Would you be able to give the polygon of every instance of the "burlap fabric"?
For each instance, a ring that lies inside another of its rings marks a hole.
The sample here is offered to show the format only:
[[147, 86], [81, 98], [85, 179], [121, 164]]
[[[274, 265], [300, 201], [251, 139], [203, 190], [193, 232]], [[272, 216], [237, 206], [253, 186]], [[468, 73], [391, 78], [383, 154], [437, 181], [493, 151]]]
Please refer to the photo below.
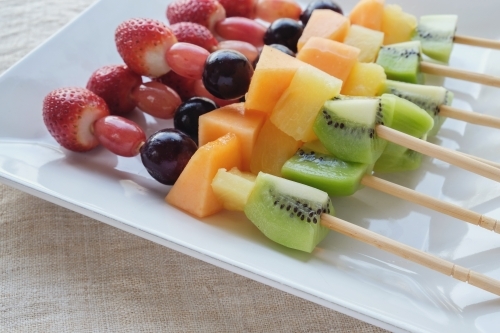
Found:
[[[0, 332], [7, 332], [383, 332], [375, 327], [181, 254], [0, 184]], [[5, 70], [93, 2], [91, 0], [0, 0], [0, 73]]]

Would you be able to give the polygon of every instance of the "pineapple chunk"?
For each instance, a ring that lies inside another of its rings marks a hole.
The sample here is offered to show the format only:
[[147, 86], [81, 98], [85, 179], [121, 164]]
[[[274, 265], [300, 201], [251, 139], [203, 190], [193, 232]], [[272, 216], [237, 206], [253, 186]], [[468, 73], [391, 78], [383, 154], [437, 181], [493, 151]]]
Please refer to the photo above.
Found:
[[279, 129], [292, 137], [297, 141], [309, 142], [317, 139], [313, 129], [313, 125], [317, 115], [324, 103], [328, 100], [338, 95], [342, 85], [342, 81], [310, 65], [307, 65], [299, 68], [294, 76], [290, 85], [284, 92], [274, 108], [270, 118], [271, 122]]
[[384, 8], [382, 23], [382, 32], [385, 34], [384, 39], [384, 45], [387, 45], [405, 42], [411, 40], [417, 26], [417, 21], [416, 17], [410, 14], [403, 12], [401, 7], [398, 5], [386, 5]]
[[361, 49], [357, 59], [361, 62], [368, 63], [374, 62], [376, 59], [380, 48], [383, 44], [384, 37], [384, 33], [382, 32], [370, 29], [357, 25], [352, 25], [347, 36], [343, 43]]
[[256, 176], [250, 173], [242, 172], [238, 169], [234, 168], [229, 171], [221, 167], [218, 171], [211, 184], [213, 192], [217, 198], [223, 205], [226, 210], [243, 211], [255, 182]]
[[383, 86], [386, 80], [386, 75], [383, 68], [379, 65], [374, 63], [357, 63], [354, 67], [342, 88], [341, 94], [349, 96], [357, 96], [372, 97], [377, 95], [379, 91]]

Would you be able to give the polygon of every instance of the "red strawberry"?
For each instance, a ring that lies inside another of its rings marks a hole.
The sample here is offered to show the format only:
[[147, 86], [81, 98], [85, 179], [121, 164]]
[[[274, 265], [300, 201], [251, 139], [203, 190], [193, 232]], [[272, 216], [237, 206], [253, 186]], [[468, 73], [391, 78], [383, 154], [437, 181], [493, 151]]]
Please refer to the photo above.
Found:
[[49, 132], [60, 145], [67, 149], [78, 152], [83, 152], [88, 151], [96, 147], [99, 143], [93, 132], [93, 125], [96, 120], [109, 115], [109, 110], [104, 100], [92, 92], [84, 88], [61, 88], [53, 91], [48, 94], [43, 101], [43, 116], [44, 122]]
[[170, 72], [162, 76], [156, 80], [175, 90], [180, 97], [184, 101], [194, 96], [194, 83], [197, 81], [181, 76], [173, 71]]
[[178, 22], [180, 23], [172, 24], [170, 27], [179, 42], [184, 42], [194, 44], [201, 47], [206, 49], [207, 51], [212, 52], [216, 50], [218, 42], [208, 28], [199, 24], [191, 22]]
[[117, 28], [115, 32], [115, 40], [118, 51], [127, 66], [137, 74], [152, 77], [158, 77], [168, 72], [170, 68], [166, 62], [164, 55], [177, 40], [175, 36], [167, 26], [158, 20], [150, 19], [130, 19], [121, 23]]
[[173, 24], [181, 22], [192, 22], [197, 23], [206, 27], [213, 31], [214, 26], [218, 21], [223, 20], [226, 16], [224, 8], [217, 0], [177, 0], [168, 5], [166, 14], [170, 24]]
[[86, 87], [93, 92], [105, 100], [110, 110], [111, 114], [116, 115], [120, 115], [128, 113], [134, 110], [138, 103], [132, 98], [133, 91], [142, 84], [142, 77], [134, 72], [124, 65], [112, 65], [110, 66], [105, 66], [95, 71], [91, 76]]
[[257, 0], [218, 0], [225, 9], [226, 11], [226, 17], [244, 17], [253, 19], [255, 16]]

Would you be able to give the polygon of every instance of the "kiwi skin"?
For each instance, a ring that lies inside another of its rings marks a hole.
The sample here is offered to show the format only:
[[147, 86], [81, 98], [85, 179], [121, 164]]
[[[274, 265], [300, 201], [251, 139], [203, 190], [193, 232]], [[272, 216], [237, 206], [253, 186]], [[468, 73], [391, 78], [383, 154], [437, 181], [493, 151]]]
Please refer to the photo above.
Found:
[[327, 193], [312, 187], [260, 172], [257, 177], [254, 188], [251, 193], [244, 209], [245, 214], [254, 225], [270, 239], [286, 247], [311, 253], [319, 242], [325, 238], [330, 230], [321, 224], [321, 213], [334, 214], [333, 207]]

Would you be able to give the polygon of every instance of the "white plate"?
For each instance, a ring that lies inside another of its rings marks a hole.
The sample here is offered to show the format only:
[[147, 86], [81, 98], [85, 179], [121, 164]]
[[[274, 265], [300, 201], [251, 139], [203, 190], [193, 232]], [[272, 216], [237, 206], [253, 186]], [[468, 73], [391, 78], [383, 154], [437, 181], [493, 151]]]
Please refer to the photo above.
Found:
[[[163, 199], [168, 190], [151, 179], [142, 166], [139, 158], [119, 158], [101, 149], [85, 154], [77, 154], [61, 150], [44, 128], [41, 115], [42, 98], [52, 89], [64, 86], [84, 86], [89, 75], [99, 66], [121, 62], [113, 43], [114, 28], [128, 17], [149, 17], [163, 20], [167, 1], [151, 0], [146, 7], [140, 0], [102, 0], [0, 77], [0, 181], [45, 199], [200, 259], [382, 327], [397, 331], [466, 332], [496, 332], [500, 326], [500, 299], [493, 295], [332, 232], [313, 254], [306, 254], [284, 248], [268, 240], [239, 213], [225, 213], [200, 221], [165, 204]], [[362, 189], [355, 196], [334, 201], [338, 216], [387, 236], [499, 279], [500, 236], [368, 189]], [[390, 176], [386, 178], [441, 199], [457, 203], [500, 219], [500, 188], [497, 183], [427, 158], [421, 169], [415, 172]], [[459, 13], [459, 32], [497, 39], [500, 33], [489, 28], [498, 21], [500, 2], [486, 0], [422, 1], [398, 0], [405, 10], [417, 15], [433, 13]], [[496, 131], [449, 120], [435, 141], [443, 145], [497, 161], [500, 142]], [[498, 89], [448, 80], [445, 84], [456, 93], [455, 106], [493, 114], [500, 101]], [[463, 46], [453, 50], [452, 66], [500, 75], [500, 53]], [[158, 122], [137, 113], [134, 117], [150, 134], [157, 129], [169, 126], [170, 122]], [[355, 1], [344, 1], [344, 9], [349, 12]]]

